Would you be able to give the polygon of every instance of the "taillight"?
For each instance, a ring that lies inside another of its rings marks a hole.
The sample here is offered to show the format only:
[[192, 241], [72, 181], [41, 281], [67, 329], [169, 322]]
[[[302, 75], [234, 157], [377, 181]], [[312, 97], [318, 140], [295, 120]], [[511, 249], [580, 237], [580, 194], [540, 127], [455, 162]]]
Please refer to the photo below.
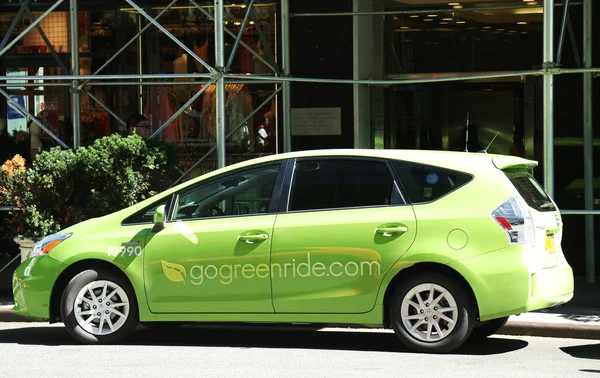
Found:
[[492, 216], [496, 221], [507, 233], [511, 243], [522, 244], [533, 244], [533, 228], [532, 219], [527, 205], [523, 200], [518, 197], [513, 197], [504, 203], [493, 212]]

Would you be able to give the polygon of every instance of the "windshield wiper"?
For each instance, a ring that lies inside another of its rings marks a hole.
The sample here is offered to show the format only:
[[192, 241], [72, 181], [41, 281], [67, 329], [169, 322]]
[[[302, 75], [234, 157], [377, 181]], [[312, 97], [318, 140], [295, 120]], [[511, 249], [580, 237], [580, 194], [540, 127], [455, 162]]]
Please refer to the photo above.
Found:
[[545, 202], [544, 204], [540, 205], [540, 208], [547, 208], [554, 207], [554, 204], [550, 201]]

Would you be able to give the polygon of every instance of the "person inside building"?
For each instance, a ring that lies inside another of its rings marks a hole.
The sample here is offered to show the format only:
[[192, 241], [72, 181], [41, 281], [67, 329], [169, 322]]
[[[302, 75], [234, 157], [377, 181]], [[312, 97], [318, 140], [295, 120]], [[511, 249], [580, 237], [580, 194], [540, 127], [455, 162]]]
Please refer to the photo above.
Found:
[[143, 114], [136, 113], [129, 116], [126, 122], [127, 125], [128, 135], [132, 135], [135, 134], [140, 135], [143, 139], [147, 139], [150, 135], [150, 124], [148, 120]]

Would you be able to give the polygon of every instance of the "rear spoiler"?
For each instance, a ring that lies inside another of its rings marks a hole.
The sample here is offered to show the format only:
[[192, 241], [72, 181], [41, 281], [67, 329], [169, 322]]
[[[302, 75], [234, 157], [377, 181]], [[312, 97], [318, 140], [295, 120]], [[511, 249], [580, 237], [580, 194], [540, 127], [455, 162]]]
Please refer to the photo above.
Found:
[[493, 164], [500, 170], [507, 170], [530, 169], [536, 167], [539, 163], [536, 161], [513, 156], [497, 156], [492, 159]]

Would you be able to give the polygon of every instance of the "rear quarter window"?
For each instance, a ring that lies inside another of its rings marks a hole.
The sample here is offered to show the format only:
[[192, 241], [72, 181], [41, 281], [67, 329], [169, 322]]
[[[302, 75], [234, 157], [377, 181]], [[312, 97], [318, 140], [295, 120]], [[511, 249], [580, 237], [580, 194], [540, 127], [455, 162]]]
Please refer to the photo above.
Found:
[[434, 201], [444, 196], [466, 184], [473, 179], [472, 175], [466, 173], [435, 166], [396, 160], [391, 160], [391, 163], [406, 193], [410, 202], [414, 204]]
[[534, 209], [541, 212], [548, 211], [558, 211], [555, 205], [543, 188], [532, 175], [527, 172], [521, 171], [516, 172], [505, 172], [506, 175], [529, 206]]

